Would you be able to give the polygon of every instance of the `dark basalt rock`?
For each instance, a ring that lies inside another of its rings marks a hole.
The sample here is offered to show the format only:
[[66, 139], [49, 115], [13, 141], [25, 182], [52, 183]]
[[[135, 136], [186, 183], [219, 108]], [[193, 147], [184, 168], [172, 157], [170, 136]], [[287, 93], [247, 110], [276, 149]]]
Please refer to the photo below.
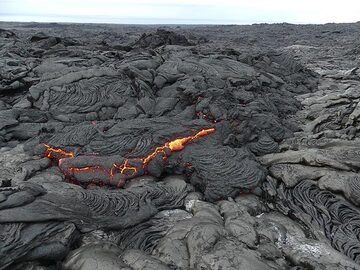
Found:
[[53, 46], [59, 43], [64, 44], [62, 45], [69, 46], [78, 45], [78, 41], [77, 43], [74, 39], [66, 38], [62, 38], [58, 37], [50, 36], [42, 32], [40, 32], [36, 34], [32, 36], [31, 35], [30, 42], [33, 42], [38, 43], [39, 46], [45, 49], [48, 49]]
[[168, 210], [162, 211], [157, 214], [147, 221], [126, 229], [120, 232], [115, 233], [115, 240], [119, 248], [123, 250], [130, 249], [139, 249], [148, 253], [152, 253], [154, 249], [170, 229], [178, 222], [182, 220], [188, 219], [193, 216], [187, 212], [183, 210], [175, 209], [177, 210]]
[[30, 40], [32, 42], [37, 42], [41, 40], [48, 39], [49, 37], [49, 36], [42, 32], [40, 32], [36, 34], [31, 37]]
[[120, 257], [121, 252], [116, 246], [108, 243], [101, 244], [84, 246], [71, 252], [67, 258], [63, 265], [63, 269], [72, 270], [93, 270], [101, 269], [118, 270], [128, 270], [132, 269], [124, 263]]
[[21, 222], [42, 222], [54, 220], [73, 222], [80, 230], [84, 231], [97, 228], [126, 228], [149, 218], [160, 210], [176, 208], [182, 205], [183, 200], [189, 191], [189, 187], [181, 180], [134, 187], [127, 190], [119, 191], [115, 191], [99, 189], [91, 189], [85, 190], [79, 187], [73, 187], [73, 185], [64, 183], [47, 183], [47, 192], [40, 196], [37, 185], [32, 183], [28, 189], [20, 188], [11, 192], [4, 190], [2, 193], [8, 198], [1, 203], [0, 218], [0, 223]]
[[74, 242], [78, 236], [78, 232], [73, 223], [51, 222], [27, 223], [5, 223], [0, 225], [0, 237], [1, 241], [0, 246], [0, 269], [4, 269], [10, 265], [21, 261], [44, 260], [61, 260], [68, 254], [70, 247]]
[[359, 258], [360, 240], [358, 236], [357, 228], [359, 228], [360, 216], [358, 209], [329, 191], [321, 191], [314, 182], [303, 180], [293, 188], [286, 189], [282, 186], [279, 187], [276, 197], [278, 197], [277, 201], [281, 204], [281, 209], [289, 209], [293, 215], [309, 226], [316, 226], [322, 230], [326, 237], [330, 240], [333, 247], [344, 253], [359, 264]]
[[[236, 195], [240, 192], [247, 192], [260, 185], [261, 181], [265, 178], [266, 172], [255, 160], [251, 153], [250, 153], [244, 149], [235, 149], [228, 147], [212, 147], [205, 145], [196, 145], [190, 149], [186, 149], [182, 159], [191, 164], [191, 169], [189, 169], [194, 171], [191, 177], [190, 182], [201, 190], [207, 200], [214, 201]], [[206, 147], [208, 151], [203, 151], [204, 147]]]
[[[189, 191], [189, 187], [179, 179], [162, 183], [132, 187], [122, 192], [96, 189], [92, 190], [84, 190], [78, 187], [74, 188], [72, 184], [58, 183], [43, 183], [47, 188], [46, 192], [38, 185], [30, 183], [24, 187], [19, 189], [3, 188], [0, 193], [6, 197], [0, 206], [0, 221], [2, 229], [0, 237], [2, 241], [0, 257], [2, 261], [1, 265], [2, 269], [14, 262], [43, 259], [48, 260], [60, 260], [69, 252], [69, 247], [73, 242], [77, 230], [83, 232], [100, 228], [107, 229], [123, 229], [128, 228], [148, 219], [159, 211], [165, 209], [171, 209], [181, 206], [185, 197]], [[26, 242], [22, 238], [26, 236]]]
[[12, 31], [5, 29], [0, 29], [0, 37], [3, 38], [12, 38], [16, 37], [16, 34]]
[[253, 143], [250, 143], [249, 146], [250, 150], [256, 155], [263, 155], [276, 152], [279, 150], [278, 143], [277, 143], [266, 133], [262, 133], [264, 134], [260, 134], [260, 136], [257, 142]]
[[153, 49], [164, 45], [176, 45], [187, 46], [194, 45], [189, 42], [185, 36], [174, 32], [163, 29], [157, 29], [156, 33], [144, 34], [135, 42], [134, 46], [138, 46], [141, 48], [149, 48]]

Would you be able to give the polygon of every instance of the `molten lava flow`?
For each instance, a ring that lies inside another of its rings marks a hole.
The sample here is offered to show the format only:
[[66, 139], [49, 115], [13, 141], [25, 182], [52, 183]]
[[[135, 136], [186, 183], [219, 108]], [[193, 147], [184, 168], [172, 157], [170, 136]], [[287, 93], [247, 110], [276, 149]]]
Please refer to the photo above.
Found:
[[85, 167], [81, 167], [79, 168], [73, 167], [69, 168], [68, 171], [73, 172], [78, 172], [92, 170], [96, 170], [101, 169], [101, 166], [89, 166]]
[[[206, 129], [202, 129], [194, 135], [181, 138], [177, 138], [168, 142], [161, 146], [155, 148], [155, 150], [145, 157], [140, 158], [126, 159], [119, 165], [114, 162], [109, 170], [101, 166], [97, 166], [75, 167], [71, 167], [66, 169], [68, 173], [80, 172], [87, 171], [96, 170], [105, 172], [108, 176], [111, 182], [116, 172], [117, 172], [124, 176], [124, 178], [136, 176], [140, 169], [145, 169], [149, 162], [159, 154], [163, 155], [162, 156], [163, 160], [166, 160], [167, 154], [172, 152], [179, 151], [184, 149], [185, 145], [194, 140], [214, 132], [216, 128], [210, 128]], [[66, 151], [59, 148], [54, 148], [49, 146], [45, 144], [46, 150], [45, 155], [50, 158], [59, 158], [53, 153], [56, 153], [61, 156], [70, 157], [74, 157], [74, 152]], [[130, 164], [130, 161], [138, 163], [142, 168]], [[59, 159], [59, 167], [63, 160], [64, 159]]]
[[160, 153], [163, 154], [164, 159], [166, 159], [166, 154], [165, 150], [169, 148], [171, 152], [178, 151], [182, 150], [185, 146], [185, 144], [186, 144], [193, 140], [211, 133], [215, 131], [215, 128], [210, 128], [208, 129], [204, 129], [195, 134], [195, 135], [182, 138], [179, 138], [166, 143], [162, 146], [158, 147], [150, 154], [146, 157], [142, 159], [143, 163], [143, 167], [145, 167], [151, 159], [153, 159], [156, 155]]
[[43, 145], [46, 147], [46, 151], [45, 151], [44, 155], [49, 158], [55, 158], [55, 157], [54, 153], [59, 154], [57, 155], [68, 157], [74, 157], [74, 153], [73, 151], [69, 151], [63, 150], [60, 148], [54, 148], [46, 144]]
[[115, 168], [119, 170], [121, 174], [126, 174], [126, 171], [130, 171], [133, 173], [130, 175], [135, 175], [137, 172], [137, 168], [134, 166], [130, 165], [128, 159], [126, 159], [119, 167], [118, 165], [114, 163], [112, 166], [112, 169], [110, 171], [110, 175], [113, 175], [113, 168]]
[[198, 138], [209, 134], [215, 131], [215, 128], [210, 128], [208, 129], [204, 129], [200, 131], [194, 135], [183, 138], [176, 139], [166, 144], [170, 149], [172, 151], [178, 151], [182, 150], [185, 146], [185, 144], [189, 143], [189, 142]]

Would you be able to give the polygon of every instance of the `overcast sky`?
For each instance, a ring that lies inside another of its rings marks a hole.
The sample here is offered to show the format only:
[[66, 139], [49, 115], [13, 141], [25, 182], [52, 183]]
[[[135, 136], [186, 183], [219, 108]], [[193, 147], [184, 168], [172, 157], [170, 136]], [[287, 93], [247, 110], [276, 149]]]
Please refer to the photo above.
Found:
[[219, 1], [211, 0], [103, 0], [99, 1], [91, 0], [0, 0], [0, 21], [27, 21], [50, 22], [93, 22], [116, 23], [142, 23], [177, 24], [181, 23], [194, 24], [242, 24], [267, 22], [312, 23], [345, 22], [353, 22], [360, 21], [360, 0], [232, 0], [223, 0]]

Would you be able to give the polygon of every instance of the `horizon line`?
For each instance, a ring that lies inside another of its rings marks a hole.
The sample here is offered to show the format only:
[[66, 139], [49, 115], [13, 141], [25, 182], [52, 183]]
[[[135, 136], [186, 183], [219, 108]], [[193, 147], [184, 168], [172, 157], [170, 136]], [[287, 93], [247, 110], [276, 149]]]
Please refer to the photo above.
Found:
[[[317, 25], [340, 24], [355, 24], [360, 23], [360, 21], [342, 22], [297, 22], [279, 21], [263, 22], [265, 21], [251, 22], [220, 22], [223, 20], [215, 20], [218, 22], [197, 22], [195, 21], [186, 23], [182, 22], [147, 22], [149, 23], [143, 22], [125, 22], [93, 21], [95, 22], [87, 21], [56, 21], [48, 20], [44, 21], [30, 20], [2, 20], [0, 15], [0, 23], [27, 23], [50, 24], [96, 24], [119, 25], [144, 25], [142, 26], [151, 25], [178, 25], [199, 26], [204, 25], [204, 26], [208, 25], [213, 26], [247, 26], [263, 24], [276, 24], [281, 25], [279, 24], [300, 25]], [[178, 19], [178, 21], [186, 21], [186, 19]], [[140, 19], [143, 20], [153, 20], [151, 19]]]
[[179, 19], [167, 18], [147, 18], [125, 17], [104, 16], [102, 15], [92, 16], [84, 15], [77, 16], [52, 14], [46, 15], [24, 15], [26, 14], [17, 15], [6, 13], [0, 13], [0, 22], [37, 23], [50, 23], [97, 24], [109, 24], [152, 25], [242, 25], [265, 24], [285, 24], [314, 25], [337, 24], [359, 23], [360, 21], [344, 21], [340, 22], [336, 21], [306, 21], [278, 20], [275, 19], [271, 20], [254, 20], [250, 19], [246, 20], [238, 20], [214, 19], [210, 20], [206, 19], [185, 19], [177, 18]]

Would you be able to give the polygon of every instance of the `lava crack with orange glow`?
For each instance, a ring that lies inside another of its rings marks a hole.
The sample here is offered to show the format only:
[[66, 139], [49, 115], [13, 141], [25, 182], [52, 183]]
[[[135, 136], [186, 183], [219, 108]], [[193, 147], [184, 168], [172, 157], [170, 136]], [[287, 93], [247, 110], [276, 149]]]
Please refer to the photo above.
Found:
[[[215, 132], [215, 128], [209, 128], [207, 129], [203, 129], [191, 136], [177, 138], [168, 142], [161, 146], [154, 148], [156, 149], [145, 157], [129, 159], [125, 159], [122, 163], [118, 164], [114, 162], [109, 170], [101, 166], [97, 165], [93, 166], [78, 167], [71, 167], [66, 169], [65, 174], [82, 173], [80, 172], [97, 170], [105, 172], [108, 176], [110, 184], [112, 179], [116, 173], [123, 175], [123, 179], [124, 178], [134, 177], [138, 175], [139, 169], [145, 169], [139, 171], [144, 172], [149, 162], [161, 153], [163, 160], [167, 160], [167, 153], [172, 152], [180, 151], [190, 142], [199, 138]], [[68, 151], [63, 150], [59, 148], [54, 148], [50, 146], [45, 144], [46, 150], [44, 155], [52, 159], [58, 159], [58, 156], [63, 157], [58, 160], [58, 165], [60, 166], [62, 162], [66, 159], [75, 157], [74, 152]], [[130, 164], [130, 161], [136, 161], [142, 168]]]
[[74, 157], [75, 155], [73, 151], [67, 151], [60, 148], [56, 148], [49, 146], [51, 145], [45, 144], [44, 145], [46, 148], [44, 155], [49, 158], [52, 159], [56, 158], [56, 154], [57, 154], [62, 157]]

